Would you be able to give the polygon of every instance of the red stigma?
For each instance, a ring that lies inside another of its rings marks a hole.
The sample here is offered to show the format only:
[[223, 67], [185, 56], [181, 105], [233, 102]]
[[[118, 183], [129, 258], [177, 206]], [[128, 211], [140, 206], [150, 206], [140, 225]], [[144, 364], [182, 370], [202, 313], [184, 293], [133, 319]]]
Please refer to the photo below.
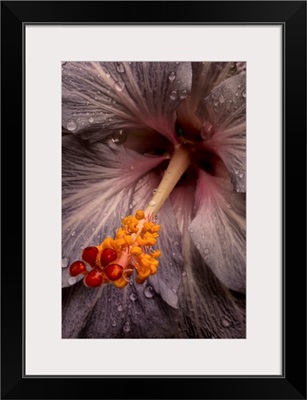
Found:
[[123, 271], [123, 267], [117, 264], [109, 264], [104, 270], [105, 273], [109, 280], [114, 281], [122, 277]]
[[81, 261], [77, 261], [73, 263], [72, 263], [69, 268], [70, 275], [74, 277], [82, 273], [87, 271], [86, 268], [85, 263]]
[[98, 248], [96, 247], [88, 247], [84, 249], [82, 255], [82, 259], [93, 267], [96, 265], [96, 259], [98, 252]]
[[117, 256], [117, 254], [115, 250], [109, 248], [105, 248], [107, 249], [104, 249], [101, 255], [101, 259], [100, 261], [102, 266], [106, 266], [110, 263], [116, 260]]
[[102, 275], [99, 271], [95, 270], [91, 270], [84, 279], [84, 284], [89, 287], [99, 287], [103, 283], [103, 279]]

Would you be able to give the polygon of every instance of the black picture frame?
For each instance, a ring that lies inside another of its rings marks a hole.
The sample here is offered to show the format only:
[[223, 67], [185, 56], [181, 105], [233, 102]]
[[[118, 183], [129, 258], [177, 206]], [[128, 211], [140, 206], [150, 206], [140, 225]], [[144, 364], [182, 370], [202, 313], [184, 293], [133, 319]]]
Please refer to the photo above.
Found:
[[[1, 399], [93, 399], [98, 398], [129, 399], [306, 399], [306, 164], [306, 1], [274, 1], [258, 2], [250, 1], [148, 2], [34, 2], [2, 1], [1, 6], [2, 99], [1, 112], [2, 219], [1, 318]], [[178, 376], [156, 377], [107, 377], [49, 376], [32, 377], [24, 375], [24, 306], [25, 230], [25, 198], [24, 55], [24, 29], [27, 24], [162, 24], [176, 25], [211, 24], [280, 24], [283, 28], [283, 105], [284, 109], [283, 130], [283, 354], [283, 372], [281, 376], [204, 376], [182, 377]], [[12, 199], [16, 204], [12, 209]]]

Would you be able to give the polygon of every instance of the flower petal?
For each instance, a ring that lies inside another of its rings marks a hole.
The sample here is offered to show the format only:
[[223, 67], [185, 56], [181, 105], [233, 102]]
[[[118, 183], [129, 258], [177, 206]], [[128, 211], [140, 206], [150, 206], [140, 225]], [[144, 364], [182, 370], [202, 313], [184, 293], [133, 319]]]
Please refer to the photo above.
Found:
[[193, 77], [192, 86], [191, 97], [193, 101], [193, 107], [195, 111], [200, 103], [210, 92], [214, 87], [218, 85], [227, 78], [233, 69], [233, 63], [227, 62], [196, 62], [192, 64]]
[[243, 195], [234, 193], [231, 189], [231, 184], [226, 180], [214, 177], [202, 171], [199, 173], [199, 180], [196, 195], [196, 205], [198, 209], [195, 217], [192, 221], [189, 227], [189, 233], [196, 247], [202, 255], [207, 264], [224, 285], [233, 290], [241, 292], [245, 292], [246, 248], [245, 198], [244, 200]]
[[73, 287], [64, 289], [63, 293], [63, 309], [62, 338], [170, 338], [175, 336], [178, 326], [178, 310], [168, 306], [156, 292], [147, 284], [140, 285], [133, 283], [128, 285], [123, 289], [118, 289], [113, 285], [106, 285], [98, 289], [94, 289], [86, 288], [81, 282]]
[[172, 200], [178, 222], [179, 227], [182, 232], [182, 239], [183, 253], [185, 261], [185, 268], [183, 272], [181, 285], [178, 292], [180, 313], [178, 338], [243, 338], [246, 336], [245, 325], [245, 302], [244, 295], [240, 296], [231, 292], [220, 282], [207, 265], [205, 261], [201, 256], [197, 245], [191, 239], [187, 228], [190, 224], [194, 214], [193, 208], [190, 203], [194, 201], [194, 194], [188, 187], [176, 188], [172, 196]]
[[246, 183], [245, 179], [246, 175], [246, 73], [243, 72], [230, 78], [223, 82], [212, 90], [209, 96], [206, 97], [197, 111], [197, 114], [203, 123], [210, 123], [214, 128], [215, 132], [212, 137], [203, 143], [206, 147], [211, 149], [218, 154], [225, 164], [231, 176], [234, 187], [237, 192], [245, 192], [246, 188]]
[[[122, 146], [112, 149], [107, 145], [100, 143], [90, 145], [74, 136], [68, 136], [63, 139], [62, 192], [63, 197], [62, 204], [63, 214], [62, 229], [63, 266], [67, 267], [71, 262], [79, 260], [84, 247], [100, 244], [104, 237], [114, 235], [115, 231], [121, 224], [121, 220], [129, 213], [132, 202], [135, 183], [150, 170], [155, 167], [165, 159], [164, 157], [145, 157]], [[63, 285], [67, 287], [69, 277], [68, 268], [63, 268]], [[73, 283], [74, 279], [69, 281]]]
[[75, 134], [81, 134], [85, 138], [96, 140], [102, 139], [114, 132], [123, 129], [128, 129], [144, 127], [149, 127], [161, 133], [174, 143], [177, 141], [174, 135], [174, 112], [182, 100], [187, 97], [190, 92], [192, 81], [192, 72], [190, 63], [154, 62], [115, 63], [107, 62], [71, 62], [62, 64], [63, 75], [63, 105], [62, 116], [64, 128]]

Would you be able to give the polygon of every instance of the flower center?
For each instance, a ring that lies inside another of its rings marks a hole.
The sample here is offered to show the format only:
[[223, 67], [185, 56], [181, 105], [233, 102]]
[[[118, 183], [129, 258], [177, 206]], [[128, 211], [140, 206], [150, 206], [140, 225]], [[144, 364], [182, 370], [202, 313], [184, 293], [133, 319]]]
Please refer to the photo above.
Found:
[[[159, 263], [157, 259], [161, 254], [160, 250], [154, 248], [159, 235], [160, 225], [155, 224], [155, 216], [171, 193], [176, 184], [188, 167], [190, 163], [188, 152], [182, 145], [177, 145], [172, 158], [165, 172], [161, 182], [149, 203], [145, 211], [141, 210], [137, 211], [134, 216], [130, 215], [122, 219], [122, 226], [118, 228], [114, 239], [110, 237], [105, 238], [101, 244], [97, 246], [89, 247], [83, 250], [82, 257], [83, 261], [78, 261], [71, 264], [69, 271], [72, 276], [76, 276], [80, 274], [84, 274], [84, 284], [89, 287], [98, 287], [105, 283], [111, 283], [120, 288], [126, 287], [131, 277], [136, 270], [136, 276], [135, 281], [141, 285], [150, 275], [156, 274]], [[84, 261], [93, 269], [89, 272], [86, 268], [85, 264]]]

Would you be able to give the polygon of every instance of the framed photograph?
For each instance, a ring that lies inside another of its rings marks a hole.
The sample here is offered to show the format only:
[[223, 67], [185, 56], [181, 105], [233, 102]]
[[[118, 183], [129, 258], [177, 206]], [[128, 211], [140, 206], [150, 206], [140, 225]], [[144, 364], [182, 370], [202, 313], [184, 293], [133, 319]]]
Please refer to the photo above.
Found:
[[[1, 2], [2, 48], [2, 211], [2, 364], [1, 395], [3, 399], [120, 399], [198, 399], [306, 399], [306, 220], [306, 1], [248, 2], [9, 2]], [[22, 208], [13, 204], [19, 189], [22, 194]], [[14, 238], [14, 265], [6, 250], [11, 249]], [[301, 220], [305, 229], [297, 233]]]

